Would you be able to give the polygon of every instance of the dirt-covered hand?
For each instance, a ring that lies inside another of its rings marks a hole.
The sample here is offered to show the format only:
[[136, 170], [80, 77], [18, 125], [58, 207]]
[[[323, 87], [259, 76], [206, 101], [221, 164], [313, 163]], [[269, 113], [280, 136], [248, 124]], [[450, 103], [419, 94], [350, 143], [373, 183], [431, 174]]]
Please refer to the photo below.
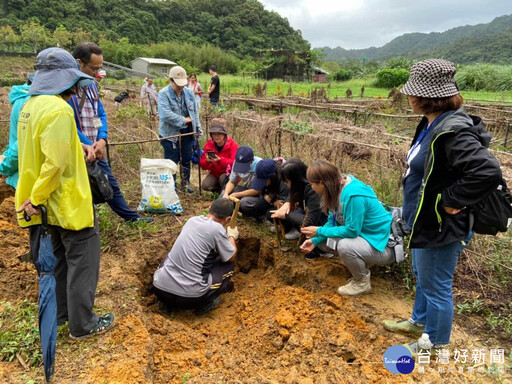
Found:
[[287, 214], [289, 214], [290, 210], [290, 205], [289, 203], [285, 203], [277, 210], [271, 210], [270, 213], [272, 214], [271, 218], [281, 219], [283, 220], [285, 219]]
[[235, 241], [238, 240], [239, 234], [238, 230], [236, 226], [233, 228], [228, 226], [227, 229], [227, 236], [229, 237], [233, 237]]
[[301, 229], [301, 231], [307, 238], [311, 238], [315, 236], [318, 228], [317, 226], [309, 226]]
[[304, 242], [300, 247], [300, 250], [305, 253], [310, 253], [314, 250], [315, 246], [311, 239], [309, 239], [305, 241]]

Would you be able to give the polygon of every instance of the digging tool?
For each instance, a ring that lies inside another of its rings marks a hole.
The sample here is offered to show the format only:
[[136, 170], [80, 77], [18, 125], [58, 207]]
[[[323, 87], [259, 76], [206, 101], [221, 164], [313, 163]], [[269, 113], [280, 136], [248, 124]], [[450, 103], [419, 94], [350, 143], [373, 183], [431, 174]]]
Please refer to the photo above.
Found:
[[281, 247], [282, 243], [281, 238], [281, 233], [278, 222], [278, 219], [273, 218], [274, 227], [275, 229], [278, 242], [278, 246]]
[[232, 228], [235, 228], [237, 224], [237, 218], [239, 210], [240, 203], [240, 199], [237, 198], [232, 196], [229, 196], [228, 199], [235, 203], [235, 208], [233, 212], [229, 226]]
[[[305, 215], [302, 223], [300, 229], [301, 227], [301, 229], [305, 227], [307, 222], [308, 222], [309, 216], [309, 208], [307, 207], [305, 207]], [[297, 246], [299, 246], [306, 240], [306, 236], [301, 232], [299, 238], [297, 242]]]

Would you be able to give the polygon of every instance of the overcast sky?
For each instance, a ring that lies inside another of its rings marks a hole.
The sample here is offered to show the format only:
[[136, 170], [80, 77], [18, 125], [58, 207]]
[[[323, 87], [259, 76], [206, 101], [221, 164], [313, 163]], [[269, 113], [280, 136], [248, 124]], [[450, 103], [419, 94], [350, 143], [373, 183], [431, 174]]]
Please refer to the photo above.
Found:
[[282, 16], [287, 18], [293, 28], [301, 30], [304, 38], [310, 42], [313, 48], [327, 46], [333, 48], [339, 46], [346, 49], [354, 49], [367, 48], [373, 46], [380, 47], [393, 39], [405, 33], [418, 32], [441, 32], [455, 27], [490, 22], [496, 17], [512, 13], [512, 0], [260, 0], [264, 5], [265, 9], [276, 11]]

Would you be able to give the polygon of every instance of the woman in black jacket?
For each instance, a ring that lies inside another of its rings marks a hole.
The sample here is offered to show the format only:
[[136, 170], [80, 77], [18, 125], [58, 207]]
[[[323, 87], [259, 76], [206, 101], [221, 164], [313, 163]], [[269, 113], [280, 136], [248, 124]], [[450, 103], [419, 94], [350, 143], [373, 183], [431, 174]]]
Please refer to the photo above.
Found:
[[[327, 216], [322, 212], [321, 205], [321, 196], [314, 191], [306, 177], [307, 167], [301, 160], [291, 158], [282, 167], [280, 171], [281, 178], [286, 185], [290, 188], [290, 194], [288, 199], [279, 210], [271, 211], [271, 218], [281, 219], [286, 232], [286, 239], [299, 239], [301, 226], [321, 226], [326, 222]], [[306, 255], [307, 258], [314, 258], [319, 256], [318, 251]], [[307, 210], [307, 218], [305, 224], [304, 221], [306, 215]]]
[[[392, 331], [420, 335], [427, 332], [434, 348], [449, 344], [453, 318], [452, 282], [454, 270], [460, 253], [472, 237], [469, 216], [470, 207], [497, 188], [501, 175], [499, 163], [488, 151], [490, 136], [484, 129], [480, 118], [469, 116], [461, 106], [463, 101], [454, 79], [456, 69], [454, 64], [445, 60], [430, 59], [414, 64], [408, 81], [400, 91], [407, 96], [413, 113], [424, 115], [417, 129], [407, 157], [407, 169], [403, 181], [403, 192], [404, 196], [403, 215], [411, 231], [409, 246], [412, 250], [412, 265], [417, 280], [415, 301], [411, 319], [401, 321], [384, 320], [384, 327]], [[417, 341], [406, 345], [414, 354], [417, 349]]]

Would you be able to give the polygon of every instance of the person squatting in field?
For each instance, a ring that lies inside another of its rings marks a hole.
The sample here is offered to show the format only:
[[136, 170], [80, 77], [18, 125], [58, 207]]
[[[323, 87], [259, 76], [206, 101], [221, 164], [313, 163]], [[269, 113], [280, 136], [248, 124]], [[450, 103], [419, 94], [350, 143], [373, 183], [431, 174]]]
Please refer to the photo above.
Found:
[[[314, 191], [306, 177], [307, 167], [302, 160], [293, 158], [286, 161], [280, 168], [280, 176], [282, 180], [288, 187], [290, 192], [284, 203], [279, 209], [268, 211], [267, 216], [268, 220], [279, 219], [284, 227], [286, 239], [299, 239], [301, 226], [322, 226], [326, 221], [327, 217], [321, 208], [321, 196]], [[312, 253], [306, 255], [306, 258], [315, 258], [319, 256], [318, 248], [315, 248]], [[276, 230], [273, 225], [270, 230], [273, 232]]]
[[300, 247], [303, 252], [310, 253], [317, 247], [336, 252], [352, 275], [347, 284], [338, 288], [338, 295], [357, 295], [369, 292], [371, 288], [369, 268], [374, 265], [386, 265], [392, 263], [395, 259], [394, 250], [387, 246], [390, 235], [390, 230], [392, 218], [380, 202], [371, 187], [358, 180], [352, 175], [341, 176], [337, 168], [333, 164], [320, 160], [310, 165], [307, 170], [307, 178], [313, 190], [322, 196], [322, 210], [329, 215], [327, 221], [323, 226], [309, 226], [301, 229], [308, 239]]
[[200, 159], [200, 165], [201, 169], [208, 170], [209, 172], [202, 182], [202, 189], [213, 192], [219, 193], [224, 188], [228, 178], [228, 173], [232, 169], [235, 158], [236, 151], [238, 150], [238, 145], [235, 140], [230, 137], [228, 133], [225, 120], [220, 118], [212, 119], [209, 131], [210, 135], [210, 139], [206, 142], [203, 153]]
[[212, 310], [220, 304], [220, 294], [232, 289], [231, 278], [233, 274], [234, 262], [237, 252], [236, 241], [239, 237], [237, 228], [226, 227], [230, 220], [233, 213], [233, 204], [229, 199], [221, 198], [213, 202], [206, 216], [198, 216], [190, 218], [183, 227], [170, 252], [165, 256], [157, 270], [154, 274], [153, 283], [155, 293], [164, 306], [170, 309], [194, 309], [197, 315], [202, 315]]

